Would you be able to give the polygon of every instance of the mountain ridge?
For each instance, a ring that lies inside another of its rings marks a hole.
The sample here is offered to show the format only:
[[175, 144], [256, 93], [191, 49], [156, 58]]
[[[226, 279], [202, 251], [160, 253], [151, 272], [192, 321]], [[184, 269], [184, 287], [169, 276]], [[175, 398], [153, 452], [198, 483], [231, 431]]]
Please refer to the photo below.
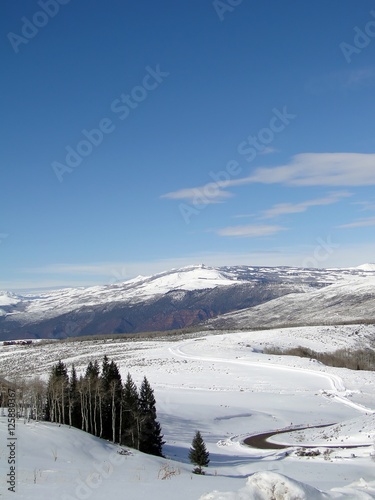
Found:
[[[267, 325], [273, 312], [267, 315], [263, 311], [272, 311], [274, 307], [291, 310], [299, 306], [301, 297], [312, 298], [318, 304], [321, 291], [332, 285], [337, 285], [338, 304], [342, 293], [347, 295], [352, 290], [353, 300], [358, 310], [364, 295], [360, 291], [360, 284], [368, 288], [364, 314], [366, 318], [371, 311], [373, 290], [375, 290], [375, 272], [368, 263], [358, 268], [329, 269], [252, 266], [233, 266], [211, 267], [201, 264], [170, 270], [150, 276], [139, 276], [130, 280], [113, 284], [74, 288], [67, 288], [34, 294], [21, 295], [10, 292], [0, 292], [0, 339], [6, 340], [14, 338], [61, 338], [102, 333], [136, 333], [142, 331], [168, 330], [189, 327], [211, 320], [218, 327], [241, 327], [244, 317], [237, 323], [239, 311], [249, 310], [249, 321], [257, 327]], [[217, 325], [214, 318], [231, 313], [235, 316], [224, 323], [219, 319]], [[300, 314], [288, 313], [299, 322], [304, 321]], [[339, 305], [335, 310], [335, 314], [341, 314]], [[358, 312], [353, 316], [358, 320]], [[313, 291], [317, 294], [308, 297]]]

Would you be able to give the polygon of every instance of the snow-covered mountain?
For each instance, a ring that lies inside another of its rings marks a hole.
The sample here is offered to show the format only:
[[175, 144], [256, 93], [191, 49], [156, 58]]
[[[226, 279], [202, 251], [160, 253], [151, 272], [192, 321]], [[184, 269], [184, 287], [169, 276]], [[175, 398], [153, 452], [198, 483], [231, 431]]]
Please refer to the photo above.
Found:
[[367, 263], [356, 267], [355, 269], [367, 271], [375, 271], [375, 263]]
[[337, 324], [354, 321], [359, 322], [375, 320], [375, 275], [366, 277], [352, 276], [350, 279], [339, 281], [319, 290], [313, 290], [303, 294], [293, 293], [250, 308], [226, 314], [210, 321], [209, 324], [215, 329], [231, 328], [230, 329], [262, 327], [266, 325], [270, 327], [291, 325], [328, 324]]
[[324, 320], [335, 322], [368, 319], [374, 318], [375, 284], [375, 271], [371, 263], [357, 268], [339, 269], [309, 269], [285, 267], [260, 267], [240, 266], [213, 268], [202, 265], [185, 267], [145, 277], [141, 276], [128, 281], [103, 286], [63, 289], [37, 294], [18, 295], [7, 292], [0, 292], [0, 338], [62, 338], [81, 335], [166, 330], [188, 327], [224, 314], [240, 311], [232, 317], [226, 316], [223, 323], [215, 323], [215, 327], [264, 326], [270, 323], [313, 322], [322, 317], [322, 311], [330, 305], [329, 316], [324, 315]]
[[21, 298], [15, 294], [10, 292], [6, 292], [0, 291], [0, 307], [5, 306], [14, 305], [20, 302]]

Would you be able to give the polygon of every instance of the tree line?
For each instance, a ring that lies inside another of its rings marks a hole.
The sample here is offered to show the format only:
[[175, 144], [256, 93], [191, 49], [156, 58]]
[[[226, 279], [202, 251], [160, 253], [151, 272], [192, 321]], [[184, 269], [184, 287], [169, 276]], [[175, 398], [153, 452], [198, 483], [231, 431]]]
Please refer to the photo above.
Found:
[[134, 448], [142, 452], [162, 457], [162, 447], [164, 443], [160, 425], [157, 419], [156, 408], [156, 402], [153, 390], [145, 376], [143, 380], [139, 391], [129, 372], [123, 384], [118, 367], [114, 361], [110, 361], [105, 355], [100, 368], [98, 360], [89, 362], [84, 374], [78, 378], [76, 370], [73, 364], [69, 375], [67, 367], [61, 360], [53, 366], [50, 375], [47, 385], [46, 420], [79, 428], [98, 437], [117, 443]]
[[318, 352], [309, 348], [298, 346], [298, 347], [282, 349], [278, 347], [273, 347], [272, 346], [264, 348], [263, 353], [267, 354], [284, 355], [288, 355], [315, 359], [328, 366], [347, 368], [353, 370], [358, 370], [375, 371], [375, 351], [369, 348], [352, 350], [351, 348], [345, 348], [339, 349], [333, 352]]

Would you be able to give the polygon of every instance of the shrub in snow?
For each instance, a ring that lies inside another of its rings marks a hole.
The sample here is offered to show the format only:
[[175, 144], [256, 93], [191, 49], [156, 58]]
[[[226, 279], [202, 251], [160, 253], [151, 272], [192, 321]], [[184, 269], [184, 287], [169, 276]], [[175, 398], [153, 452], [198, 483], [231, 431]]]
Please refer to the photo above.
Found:
[[133, 454], [131, 451], [123, 448], [121, 448], [117, 450], [117, 453], [121, 455], [130, 456], [134, 455]]
[[181, 473], [180, 469], [172, 466], [168, 464], [164, 464], [160, 469], [158, 475], [158, 479], [164, 480], [169, 479], [180, 474]]

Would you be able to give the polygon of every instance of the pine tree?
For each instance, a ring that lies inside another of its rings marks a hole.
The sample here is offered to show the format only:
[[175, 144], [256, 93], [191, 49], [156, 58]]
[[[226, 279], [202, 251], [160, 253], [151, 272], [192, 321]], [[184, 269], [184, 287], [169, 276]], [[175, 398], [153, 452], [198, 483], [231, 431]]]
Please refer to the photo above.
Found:
[[138, 449], [145, 453], [158, 456], [162, 456], [162, 447], [164, 443], [160, 425], [157, 420], [156, 409], [156, 402], [154, 397], [154, 393], [146, 377], [144, 377], [140, 390], [138, 423], [139, 441]]
[[82, 423], [81, 419], [80, 400], [78, 390], [78, 380], [76, 370], [73, 363], [71, 370], [69, 385], [68, 408], [69, 406], [69, 425], [80, 429]]
[[138, 420], [139, 414], [139, 397], [137, 388], [129, 372], [123, 388], [122, 416], [121, 441], [120, 443], [133, 448], [139, 448]]
[[103, 360], [100, 389], [101, 395], [101, 400], [100, 405], [102, 418], [101, 419], [101, 432], [100, 437], [107, 439], [111, 439], [114, 443], [118, 435], [118, 431], [120, 424], [120, 411], [122, 396], [122, 385], [121, 376], [117, 366], [113, 360], [109, 363], [108, 357], [104, 356]]
[[116, 437], [119, 433], [118, 432], [120, 425], [121, 416], [122, 396], [122, 382], [120, 373], [116, 363], [112, 360], [110, 364], [109, 372], [110, 386], [111, 410], [111, 419], [112, 441], [114, 444], [116, 441]]
[[102, 369], [100, 383], [100, 391], [101, 395], [100, 410], [100, 437], [107, 439], [111, 439], [111, 428], [112, 424], [111, 411], [110, 383], [111, 382], [110, 375], [110, 364], [107, 355], [103, 356]]
[[197, 466], [193, 471], [194, 473], [199, 474], [204, 474], [201, 467], [207, 467], [210, 461], [209, 458], [209, 453], [206, 448], [204, 441], [201, 435], [200, 431], [197, 431], [194, 438], [192, 442], [192, 446], [189, 452], [189, 459], [191, 463]]

